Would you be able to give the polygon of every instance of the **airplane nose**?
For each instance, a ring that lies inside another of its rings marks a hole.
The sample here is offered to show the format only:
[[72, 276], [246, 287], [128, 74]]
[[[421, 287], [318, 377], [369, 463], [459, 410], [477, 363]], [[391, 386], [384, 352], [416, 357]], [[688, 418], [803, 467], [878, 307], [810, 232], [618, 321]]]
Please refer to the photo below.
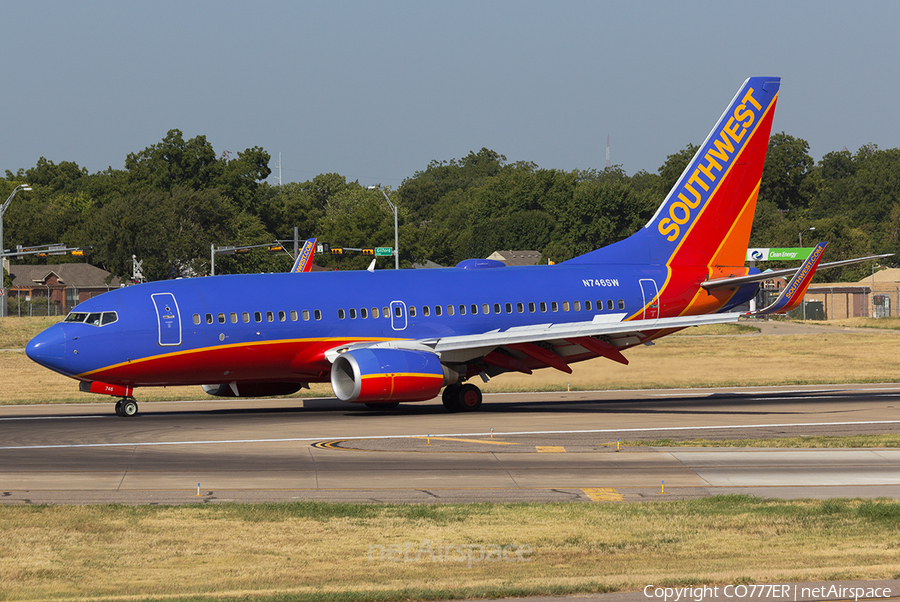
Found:
[[45, 330], [33, 338], [26, 346], [26, 355], [34, 361], [45, 366], [53, 368], [65, 359], [66, 343], [66, 337], [64, 329], [58, 323]]

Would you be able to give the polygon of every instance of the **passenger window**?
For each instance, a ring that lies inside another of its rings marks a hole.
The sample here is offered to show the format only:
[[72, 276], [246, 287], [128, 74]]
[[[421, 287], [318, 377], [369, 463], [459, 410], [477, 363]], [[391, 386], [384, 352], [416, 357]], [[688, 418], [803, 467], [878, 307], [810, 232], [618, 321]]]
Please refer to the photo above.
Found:
[[618, 307], [620, 310], [624, 310], [625, 308], [625, 304], [623, 299], [619, 299], [618, 302]]
[[478, 306], [475, 304], [471, 304], [471, 311], [472, 315], [477, 315], [478, 313]]
[[220, 324], [224, 324], [226, 321], [225, 314], [223, 313], [219, 313], [217, 317]]
[[318, 309], [317, 308], [314, 312], [314, 316], [317, 321], [322, 319], [322, 315], [320, 310]]
[[[198, 326], [201, 322], [201, 318], [199, 314], [193, 314], [193, 323]], [[72, 321], [70, 318], [72, 315], [71, 313], [66, 319], [67, 322]]]
[[559, 309], [558, 304], [557, 302], [551, 302], [551, 311], [554, 312], [558, 312]]
[[302, 312], [302, 316], [304, 321], [309, 321], [310, 317], [310, 315], [309, 310], [303, 310]]
[[430, 307], [426, 305], [422, 307], [423, 315], [423, 317], [428, 317], [430, 314]]
[[520, 302], [516, 304], [517, 312], [519, 313], [523, 313], [524, 311], [524, 307], [523, 303]]
[[482, 305], [482, 313], [485, 314], [489, 314], [490, 312], [490, 308], [489, 304], [486, 303]]
[[454, 316], [455, 312], [454, 306], [452, 305], [448, 305], [447, 308], [447, 312], [449, 316]]
[[367, 319], [368, 317], [368, 312], [366, 308], [361, 308], [360, 311], [360, 315], [361, 319]]
[[338, 318], [341, 320], [345, 319], [345, 310], [343, 309], [338, 309]]
[[510, 303], [506, 303], [505, 305], [505, 309], [507, 314], [511, 314], [512, 312], [512, 304]]
[[250, 319], [249, 312], [242, 312], [242, 321], [245, 323], [249, 323]]
[[349, 311], [349, 315], [350, 319], [356, 319], [357, 317], [357, 312], [355, 308], [350, 308]]
[[528, 305], [529, 313], [534, 313], [536, 308], [534, 303], [530, 301]]
[[390, 318], [389, 308], [387, 307], [383, 307], [382, 310], [382, 315], [386, 318]]
[[230, 315], [230, 319], [231, 323], [236, 323], [238, 322], [238, 318], [237, 313], [233, 312], [231, 312]]
[[613, 300], [607, 300], [607, 306], [608, 310], [613, 310], [614, 308], [614, 304]]
[[581, 310], [580, 301], [574, 301], [573, 306], [574, 311], [579, 311]]
[[568, 301], [564, 301], [562, 304], [562, 307], [564, 312], [568, 312], [569, 310], [569, 303]]
[[459, 304], [459, 311], [460, 315], [466, 315], [466, 306], [461, 304], [460, 306]]
[[291, 316], [291, 321], [297, 321], [298, 319], [298, 312], [295, 310], [291, 310], [290, 314]]
[[585, 310], [587, 311], [591, 311], [592, 309], [592, 305], [591, 301], [587, 300], [586, 302], [585, 300]]
[[213, 318], [212, 314], [208, 313], [206, 315], [206, 323], [209, 324], [213, 324]]
[[278, 314], [278, 318], [280, 322], [282, 322], [286, 321], [286, 315], [284, 311], [279, 311]]
[[543, 314], [544, 313], [547, 311], [547, 307], [546, 302], [541, 302], [540, 305], [540, 310]]
[[409, 306], [408, 310], [410, 318], [411, 317], [415, 317], [416, 315], [416, 308], [413, 306]]
[[262, 322], [262, 316], [261, 312], [254, 312], [254, 319], [256, 323], [258, 323]]
[[442, 314], [442, 306], [438, 305], [439, 306], [435, 306], [434, 310], [435, 312], [435, 316], [441, 316]]
[[274, 314], [272, 311], [268, 311], [266, 314], [267, 323], [268, 322], [274, 322]]
[[495, 303], [494, 306], [494, 313], [496, 314], [500, 314], [501, 312], [501, 306], [499, 303]]
[[379, 310], [377, 307], [373, 307], [371, 311], [373, 319], [374, 318], [378, 318], [380, 317]]
[[403, 311], [402, 306], [398, 305], [394, 307], [394, 312], [396, 317], [402, 317], [403, 315]]
[[117, 321], [117, 312], [103, 312], [101, 316], [101, 326], [113, 323]]

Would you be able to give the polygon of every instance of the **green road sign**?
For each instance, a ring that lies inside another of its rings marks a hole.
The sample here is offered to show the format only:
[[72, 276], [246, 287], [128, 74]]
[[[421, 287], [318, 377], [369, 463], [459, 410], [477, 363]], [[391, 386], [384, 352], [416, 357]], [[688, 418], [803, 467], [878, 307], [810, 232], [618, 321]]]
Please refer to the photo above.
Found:
[[392, 247], [375, 247], [375, 256], [381, 257], [382, 256], [392, 256]]

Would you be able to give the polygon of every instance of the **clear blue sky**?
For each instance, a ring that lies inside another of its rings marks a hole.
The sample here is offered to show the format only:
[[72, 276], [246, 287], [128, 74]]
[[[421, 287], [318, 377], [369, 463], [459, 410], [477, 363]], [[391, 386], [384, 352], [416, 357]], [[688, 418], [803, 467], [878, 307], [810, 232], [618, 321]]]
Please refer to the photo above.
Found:
[[611, 139], [612, 159], [630, 174], [642, 169], [655, 172], [668, 155], [703, 139], [746, 76], [775, 75], [783, 78], [773, 129], [807, 140], [816, 161], [827, 152], [874, 143], [880, 148], [900, 148], [900, 48], [895, 31], [900, 21], [900, 2], [772, 1], [743, 2], [459, 1], [186, 1], [122, 2], [36, 0], [4, 4], [0, 48], [2, 76], [0, 171], [33, 167], [41, 155], [55, 162], [73, 161], [93, 172], [124, 166], [125, 156], [159, 142], [170, 128], [182, 129], [186, 138], [204, 134], [218, 153], [261, 146], [276, 159], [281, 151], [284, 182], [301, 181], [333, 171], [366, 185], [380, 183], [395, 187], [433, 160], [450, 160], [487, 146], [514, 161], [532, 161], [543, 167], [567, 170], [604, 167], [606, 134]]

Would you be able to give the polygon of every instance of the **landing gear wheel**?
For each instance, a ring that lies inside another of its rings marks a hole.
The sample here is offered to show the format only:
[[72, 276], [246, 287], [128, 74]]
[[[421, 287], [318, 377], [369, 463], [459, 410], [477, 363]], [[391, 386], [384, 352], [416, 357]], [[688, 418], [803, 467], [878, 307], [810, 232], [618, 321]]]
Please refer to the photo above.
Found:
[[444, 388], [442, 395], [442, 401], [444, 408], [450, 412], [457, 412], [461, 409], [457, 403], [457, 393], [459, 389], [459, 385], [451, 385]]
[[399, 406], [399, 402], [386, 402], [384, 403], [365, 403], [364, 405], [368, 408], [374, 410], [385, 410], [394, 409]]
[[482, 394], [479, 388], [471, 384], [466, 384], [459, 386], [455, 385], [446, 387], [442, 395], [442, 402], [445, 408], [451, 412], [468, 412], [478, 410], [482, 404]]
[[132, 398], [125, 398], [127, 399], [122, 399], [116, 402], [115, 409], [117, 415], [121, 417], [131, 417], [137, 414], [138, 410], [138, 403]]
[[483, 398], [480, 389], [474, 385], [470, 384], [466, 384], [461, 386], [457, 395], [457, 402], [461, 411], [471, 412], [472, 411], [476, 411], [481, 407]]

